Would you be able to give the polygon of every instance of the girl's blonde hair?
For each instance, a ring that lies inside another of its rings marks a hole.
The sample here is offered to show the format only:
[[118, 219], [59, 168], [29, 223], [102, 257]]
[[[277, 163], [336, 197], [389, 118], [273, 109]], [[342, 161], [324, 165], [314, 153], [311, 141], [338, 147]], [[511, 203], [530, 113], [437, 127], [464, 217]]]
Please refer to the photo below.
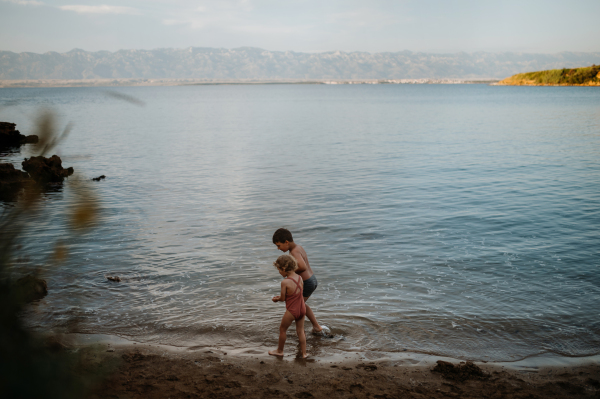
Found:
[[293, 256], [289, 255], [282, 255], [277, 258], [277, 259], [273, 264], [276, 268], [284, 272], [288, 272], [297, 270], [298, 266], [296, 259]]

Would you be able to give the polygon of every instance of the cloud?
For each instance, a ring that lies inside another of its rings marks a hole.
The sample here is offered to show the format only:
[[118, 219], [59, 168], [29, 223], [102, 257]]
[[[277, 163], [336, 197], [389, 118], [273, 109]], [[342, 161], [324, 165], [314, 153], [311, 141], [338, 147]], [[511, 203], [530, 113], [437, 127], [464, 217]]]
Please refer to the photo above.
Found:
[[20, 5], [33, 5], [37, 6], [44, 5], [44, 3], [38, 1], [32, 0], [2, 0], [2, 1]]
[[85, 5], [64, 5], [57, 8], [67, 11], [72, 11], [81, 14], [131, 14], [133, 15], [140, 14], [139, 10], [131, 7], [118, 6], [104, 5], [93, 6]]
[[162, 25], [184, 27], [190, 30], [195, 31], [211, 29], [223, 32], [265, 35], [282, 35], [299, 33], [310, 30], [305, 24], [288, 24], [257, 12], [251, 0], [233, 0], [205, 1], [202, 5], [191, 8], [187, 0], [180, 0], [177, 7], [171, 7], [168, 14], [161, 18]]

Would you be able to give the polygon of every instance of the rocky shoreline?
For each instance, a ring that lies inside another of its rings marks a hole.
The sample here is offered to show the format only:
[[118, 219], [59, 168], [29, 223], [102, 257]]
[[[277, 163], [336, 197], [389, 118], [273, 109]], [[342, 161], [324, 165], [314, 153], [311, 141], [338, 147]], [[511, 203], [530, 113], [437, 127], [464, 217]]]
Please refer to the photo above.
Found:
[[[34, 156], [29, 158], [25, 158], [22, 164], [23, 171], [16, 169], [11, 163], [0, 163], [0, 200], [7, 201], [12, 201], [16, 198], [23, 188], [29, 184], [36, 184], [44, 186], [49, 184], [58, 183], [62, 183], [66, 177], [70, 176], [74, 173], [74, 169], [70, 167], [66, 169], [62, 167], [62, 161], [59, 156], [55, 155], [48, 158], [41, 156]], [[21, 145], [30, 144], [36, 144], [40, 141], [38, 135], [23, 136], [16, 128], [16, 123], [0, 122], [0, 150], [19, 149]]]
[[16, 124], [7, 122], [0, 122], [0, 149], [11, 147], [18, 147], [24, 144], [37, 144], [40, 138], [36, 135], [23, 136], [16, 128]]

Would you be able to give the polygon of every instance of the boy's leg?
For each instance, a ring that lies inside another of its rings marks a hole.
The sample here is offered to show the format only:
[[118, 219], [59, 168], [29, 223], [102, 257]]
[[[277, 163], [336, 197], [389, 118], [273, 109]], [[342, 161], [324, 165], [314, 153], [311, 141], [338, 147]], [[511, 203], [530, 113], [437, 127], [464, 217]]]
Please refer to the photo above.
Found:
[[286, 334], [287, 330], [291, 324], [294, 320], [294, 317], [287, 309], [282, 319], [279, 331], [279, 342], [277, 350], [269, 351], [269, 355], [278, 356], [283, 357], [283, 349], [285, 344], [286, 338]]
[[305, 297], [306, 315], [313, 327], [313, 332], [318, 332], [322, 331], [322, 327], [319, 325], [313, 312], [306, 302], [308, 299], [308, 297]]
[[305, 318], [303, 316], [301, 319], [296, 321], [296, 330], [300, 344], [302, 355], [303, 358], [307, 358], [306, 347], [306, 338], [304, 330], [304, 322]]

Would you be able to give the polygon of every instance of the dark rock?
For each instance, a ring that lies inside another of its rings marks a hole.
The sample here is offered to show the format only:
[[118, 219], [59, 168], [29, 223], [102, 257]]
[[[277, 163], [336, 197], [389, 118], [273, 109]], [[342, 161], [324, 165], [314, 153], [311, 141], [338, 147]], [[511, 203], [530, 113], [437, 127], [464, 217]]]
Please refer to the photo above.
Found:
[[27, 303], [36, 300], [40, 299], [47, 295], [47, 284], [45, 280], [36, 277], [32, 275], [28, 275], [16, 281], [15, 288], [17, 291], [17, 295], [22, 302]]
[[469, 361], [464, 364], [455, 365], [449, 362], [438, 360], [436, 366], [432, 370], [432, 372], [440, 372], [444, 378], [457, 381], [465, 381], [469, 379], [484, 379], [489, 378], [489, 375], [485, 373], [475, 364]]
[[120, 277], [116, 276], [112, 277], [114, 276], [106, 276], [107, 279], [111, 281], [117, 282], [121, 282], [121, 281]]
[[28, 174], [15, 168], [11, 163], [0, 163], [0, 200], [13, 200], [19, 190], [23, 185], [31, 180]]
[[39, 141], [38, 136], [34, 135], [26, 136], [22, 135], [19, 131], [15, 129], [16, 125], [17, 124], [5, 122], [0, 122], [0, 148], [13, 147], [17, 147], [23, 144], [32, 143], [36, 143]]
[[29, 135], [22, 139], [21, 144], [37, 144], [39, 141], [39, 137], [36, 135]]
[[356, 366], [358, 368], [356, 369], [362, 368], [367, 371], [373, 371], [377, 370], [377, 366], [373, 364], [360, 364]]
[[600, 381], [590, 378], [589, 377], [586, 381], [586, 384], [590, 385], [597, 389], [600, 389]]
[[99, 181], [105, 179], [106, 177], [105, 175], [101, 175], [101, 176], [94, 178], [91, 179], [94, 181]]
[[0, 122], [0, 147], [7, 147], [18, 146], [21, 144], [21, 140], [26, 136], [21, 135], [19, 131], [15, 129], [16, 125], [17, 124], [5, 122]]
[[32, 157], [23, 161], [22, 166], [36, 182], [44, 184], [47, 183], [53, 183], [62, 182], [66, 176], [67, 177], [73, 174], [74, 170], [72, 167], [65, 169], [63, 168], [61, 158], [54, 154], [51, 158], [46, 158], [42, 156]]

